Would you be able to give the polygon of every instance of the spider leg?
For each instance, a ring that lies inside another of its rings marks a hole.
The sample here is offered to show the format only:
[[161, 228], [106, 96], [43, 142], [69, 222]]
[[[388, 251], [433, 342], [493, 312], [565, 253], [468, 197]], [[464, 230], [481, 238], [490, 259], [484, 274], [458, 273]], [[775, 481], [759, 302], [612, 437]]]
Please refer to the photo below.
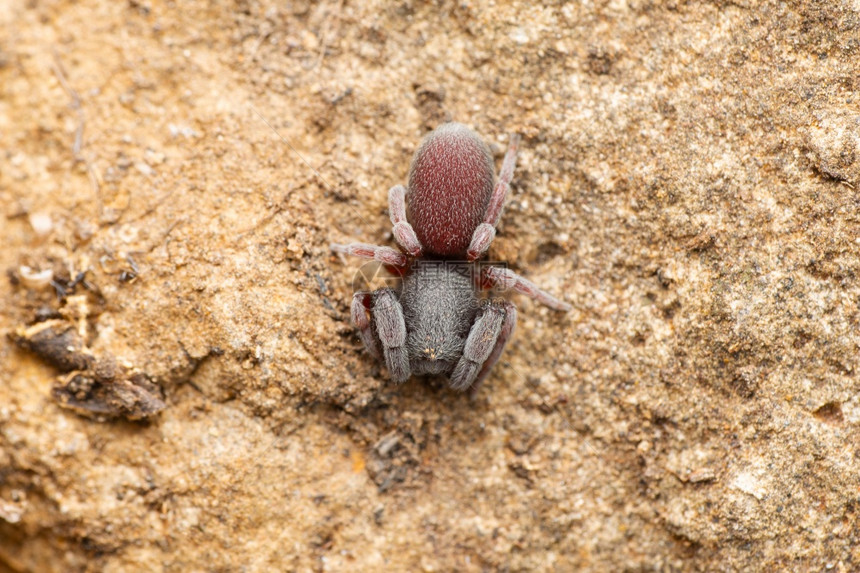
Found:
[[407, 332], [402, 307], [397, 299], [395, 292], [389, 288], [374, 290], [371, 311], [375, 324], [377, 336], [382, 346], [382, 352], [392, 380], [396, 383], [401, 383], [407, 380], [411, 375], [408, 353], [405, 345]]
[[378, 360], [382, 360], [382, 355], [379, 348], [379, 344], [373, 334], [370, 321], [366, 313], [371, 309], [372, 293], [365, 291], [359, 291], [354, 294], [351, 306], [351, 316], [353, 324], [359, 329], [359, 335], [365, 346], [372, 356]]
[[[506, 328], [508, 337], [514, 323], [505, 324], [507, 316], [507, 309], [504, 303], [490, 303], [482, 311], [472, 326], [466, 340], [462, 356], [458, 361], [450, 377], [450, 384], [453, 389], [464, 391], [484, 378], [492, 366], [490, 361], [495, 362], [500, 354], [499, 339]], [[507, 338], [501, 341], [502, 348]], [[513, 318], [515, 322], [516, 314], [514, 310]]]
[[378, 246], [362, 243], [352, 243], [347, 245], [333, 244], [330, 247], [332, 251], [369, 259], [373, 259], [384, 264], [402, 268], [408, 264], [408, 258], [398, 251], [389, 247]]
[[475, 396], [483, 382], [499, 359], [506, 345], [512, 334], [516, 324], [517, 314], [516, 308], [514, 304], [507, 301], [499, 303], [504, 308], [505, 314], [498, 337], [491, 353], [484, 363], [475, 380], [470, 389], [470, 395]]
[[505, 200], [514, 171], [520, 138], [519, 134], [511, 134], [509, 144], [499, 175], [497, 183], [491, 196], [485, 213], [483, 222], [475, 229], [467, 253], [467, 261], [474, 261], [481, 257], [495, 238], [496, 231], [495, 229], [501, 216]]
[[414, 257], [420, 256], [423, 251], [423, 247], [417, 237], [413, 227], [406, 219], [405, 188], [401, 185], [396, 185], [389, 190], [389, 208], [390, 216], [393, 226], [392, 231], [394, 236], [397, 241], [406, 251], [410, 255]]
[[505, 289], [512, 289], [519, 293], [524, 294], [553, 309], [563, 311], [570, 311], [573, 307], [569, 304], [560, 300], [543, 290], [533, 283], [515, 273], [509, 269], [497, 267], [487, 267], [483, 272], [483, 276], [491, 285], [498, 286]]

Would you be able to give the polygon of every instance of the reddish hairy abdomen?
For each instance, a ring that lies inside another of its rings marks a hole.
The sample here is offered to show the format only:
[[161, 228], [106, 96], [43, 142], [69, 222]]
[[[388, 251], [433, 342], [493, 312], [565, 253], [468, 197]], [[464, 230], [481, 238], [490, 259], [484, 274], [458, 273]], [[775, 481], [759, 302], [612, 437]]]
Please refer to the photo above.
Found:
[[462, 124], [448, 123], [441, 126], [427, 136], [415, 154], [410, 171], [406, 201], [407, 205], [407, 217], [426, 252], [441, 256], [463, 256], [467, 250], [474, 230], [482, 221], [488, 202], [493, 190], [494, 168], [492, 157], [486, 145], [475, 133]]

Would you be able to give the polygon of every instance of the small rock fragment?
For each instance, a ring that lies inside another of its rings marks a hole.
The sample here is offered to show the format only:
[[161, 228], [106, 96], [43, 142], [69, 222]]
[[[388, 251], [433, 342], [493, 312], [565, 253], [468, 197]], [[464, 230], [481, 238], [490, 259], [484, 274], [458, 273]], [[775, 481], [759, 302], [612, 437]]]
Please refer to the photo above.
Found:
[[53, 227], [53, 223], [50, 215], [43, 212], [35, 212], [29, 214], [28, 218], [31, 226], [35, 232], [39, 237], [43, 237], [50, 233]]
[[47, 269], [39, 271], [30, 267], [25, 265], [21, 265], [18, 270], [18, 276], [21, 282], [26, 288], [36, 290], [48, 287], [53, 279], [53, 269]]

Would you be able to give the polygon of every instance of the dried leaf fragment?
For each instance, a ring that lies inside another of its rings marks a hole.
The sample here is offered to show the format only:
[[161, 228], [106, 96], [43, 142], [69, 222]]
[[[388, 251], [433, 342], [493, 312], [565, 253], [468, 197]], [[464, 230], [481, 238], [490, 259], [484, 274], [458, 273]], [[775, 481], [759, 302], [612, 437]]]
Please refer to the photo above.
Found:
[[109, 380], [100, 380], [91, 372], [72, 372], [58, 380], [52, 390], [52, 395], [60, 406], [73, 410], [84, 416], [99, 418], [109, 418], [120, 417], [132, 420], [139, 420], [155, 415], [167, 406], [162, 399], [160, 388], [141, 372], [134, 372]]
[[160, 387], [144, 373], [129, 365], [120, 365], [112, 355], [96, 357], [86, 345], [78, 329], [69, 320], [53, 319], [18, 329], [9, 336], [18, 345], [29, 350], [64, 373], [56, 381], [52, 390], [52, 395], [59, 405], [85, 416], [100, 419], [115, 418], [119, 417], [131, 420], [139, 420], [153, 416], [166, 407]]
[[94, 357], [73, 325], [64, 320], [56, 319], [38, 323], [29, 327], [19, 327], [11, 336], [12, 340], [18, 345], [31, 351], [56, 368], [63, 372], [88, 369], [94, 362]]

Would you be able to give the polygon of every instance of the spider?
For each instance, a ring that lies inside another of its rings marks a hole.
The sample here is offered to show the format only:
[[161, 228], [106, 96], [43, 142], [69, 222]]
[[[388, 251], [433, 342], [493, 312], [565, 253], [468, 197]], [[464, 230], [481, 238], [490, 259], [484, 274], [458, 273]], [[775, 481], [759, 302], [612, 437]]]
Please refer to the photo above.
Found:
[[510, 270], [478, 262], [493, 241], [515, 166], [520, 137], [512, 133], [497, 182], [494, 183], [494, 162], [488, 146], [470, 128], [458, 123], [445, 123], [426, 136], [412, 158], [407, 187], [396, 185], [389, 190], [389, 210], [395, 238], [403, 252], [388, 247], [359, 243], [331, 245], [332, 251], [375, 260], [403, 279], [400, 295], [392, 288], [355, 292], [350, 315], [368, 352], [387, 366], [392, 382], [402, 383], [413, 375], [446, 375], [453, 389], [463, 391], [471, 388], [474, 394], [499, 358], [514, 329], [517, 315], [516, 307], [508, 301], [480, 299], [478, 291], [495, 286], [525, 294], [555, 310], [568, 311], [571, 307]]

